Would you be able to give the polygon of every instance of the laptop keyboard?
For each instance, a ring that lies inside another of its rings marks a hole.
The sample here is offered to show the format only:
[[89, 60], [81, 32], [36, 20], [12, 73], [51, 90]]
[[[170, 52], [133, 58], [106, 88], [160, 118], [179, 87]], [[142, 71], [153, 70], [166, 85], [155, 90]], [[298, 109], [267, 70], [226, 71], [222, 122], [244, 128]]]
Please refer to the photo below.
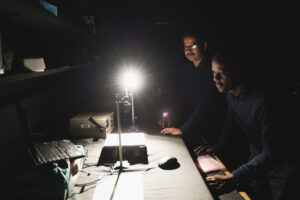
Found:
[[58, 140], [60, 141], [55, 141], [61, 148], [69, 157], [70, 158], [75, 158], [82, 155], [83, 153], [76, 147], [75, 146], [70, 140]]
[[38, 163], [43, 164], [50, 162], [53, 162], [70, 158], [75, 158], [84, 157], [84, 154], [77, 148], [75, 146], [70, 140], [58, 140], [60, 141], [55, 141], [39, 143], [35, 144], [34, 145], [35, 148], [37, 153]]
[[51, 147], [52, 145], [53, 153], [55, 153], [60, 159], [63, 158], [68, 158], [68, 156], [63, 150], [57, 143], [57, 141], [53, 141], [51, 142], [50, 143]]

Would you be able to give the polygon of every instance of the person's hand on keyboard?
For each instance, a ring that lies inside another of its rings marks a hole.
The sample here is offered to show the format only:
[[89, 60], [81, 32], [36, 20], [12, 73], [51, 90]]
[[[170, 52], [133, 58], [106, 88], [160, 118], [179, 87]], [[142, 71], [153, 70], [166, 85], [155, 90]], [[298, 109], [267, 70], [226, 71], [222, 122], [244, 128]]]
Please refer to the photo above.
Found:
[[209, 186], [212, 187], [212, 188], [218, 195], [226, 193], [233, 191], [237, 187], [237, 183], [233, 175], [231, 174], [226, 175], [222, 175], [216, 174], [218, 175], [210, 176], [206, 177], [206, 181], [208, 181]]

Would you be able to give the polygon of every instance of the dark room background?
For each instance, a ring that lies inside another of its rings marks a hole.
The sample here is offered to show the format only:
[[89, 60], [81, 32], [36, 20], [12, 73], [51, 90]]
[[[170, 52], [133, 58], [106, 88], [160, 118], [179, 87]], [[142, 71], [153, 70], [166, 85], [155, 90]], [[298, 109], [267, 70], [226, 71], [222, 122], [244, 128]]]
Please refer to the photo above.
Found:
[[[169, 1], [132, 1], [128, 2], [87, 0], [47, 0], [58, 7], [58, 16], [53, 15], [42, 8], [39, 0], [0, 0], [0, 27], [2, 52], [14, 52], [12, 68], [0, 76], [0, 150], [11, 153], [3, 158], [4, 167], [10, 166], [18, 156], [22, 155], [24, 142], [16, 105], [22, 105], [28, 112], [32, 131], [46, 134], [47, 138], [66, 138], [70, 136], [69, 121], [74, 115], [83, 112], [95, 112], [105, 110], [115, 110], [116, 77], [123, 65], [131, 64], [140, 68], [146, 76], [144, 89], [137, 96], [138, 120], [154, 123], [155, 113], [153, 107], [159, 103], [158, 88], [163, 92], [164, 98], [173, 99], [181, 64], [184, 60], [182, 45], [182, 34], [190, 30], [200, 32], [208, 40], [209, 53], [213, 53], [220, 44], [230, 45], [238, 43], [248, 55], [252, 66], [251, 75], [254, 82], [275, 92], [296, 96], [299, 100], [299, 90], [300, 84], [297, 59], [298, 53], [299, 33], [298, 29], [299, 7], [292, 1], [279, 2], [270, 0], [260, 1]], [[40, 73], [27, 71], [22, 64], [24, 58], [37, 58], [43, 56], [46, 67], [45, 72]], [[94, 24], [89, 24], [83, 17], [94, 16]]]

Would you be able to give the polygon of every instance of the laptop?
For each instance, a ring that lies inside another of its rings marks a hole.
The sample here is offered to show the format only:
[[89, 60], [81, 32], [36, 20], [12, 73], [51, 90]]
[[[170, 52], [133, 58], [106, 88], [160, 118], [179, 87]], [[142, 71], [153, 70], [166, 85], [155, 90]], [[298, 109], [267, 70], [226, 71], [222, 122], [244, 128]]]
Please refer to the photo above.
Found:
[[28, 152], [31, 156], [35, 165], [43, 165], [56, 162], [63, 160], [70, 159], [75, 159], [85, 157], [85, 153], [80, 150], [68, 139], [48, 141], [46, 142], [35, 143], [32, 136], [32, 132], [29, 123], [29, 119], [27, 111], [21, 106], [17, 104], [17, 110], [19, 114], [21, 123], [23, 130], [24, 137], [26, 148]]

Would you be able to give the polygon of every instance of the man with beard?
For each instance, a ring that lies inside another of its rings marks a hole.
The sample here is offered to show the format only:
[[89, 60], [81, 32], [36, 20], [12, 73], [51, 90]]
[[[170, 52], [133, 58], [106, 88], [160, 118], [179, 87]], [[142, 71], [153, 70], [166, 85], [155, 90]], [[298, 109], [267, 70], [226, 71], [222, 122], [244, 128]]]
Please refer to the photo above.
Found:
[[[217, 88], [220, 93], [225, 93], [225, 97], [228, 104], [228, 110], [225, 124], [230, 123], [231, 119], [238, 124], [249, 143], [249, 149], [251, 154], [247, 163], [243, 164], [233, 171], [228, 175], [215, 175], [206, 178], [210, 185], [215, 186], [217, 191], [226, 190], [237, 183], [245, 186], [245, 189], [252, 199], [276, 200], [281, 199], [291, 199], [296, 191], [291, 188], [297, 184], [296, 171], [298, 169], [297, 156], [291, 156], [297, 149], [291, 149], [293, 138], [293, 131], [290, 125], [280, 116], [288, 117], [291, 113], [287, 114], [287, 103], [282, 111], [280, 105], [282, 104], [277, 102], [278, 98], [272, 98], [264, 92], [259, 91], [248, 86], [245, 81], [245, 68], [244, 59], [238, 59], [244, 56], [227, 49], [219, 52], [213, 57], [212, 63], [213, 79]], [[226, 149], [225, 139], [232, 132], [229, 130], [225, 130], [215, 151], [217, 153], [222, 151], [222, 148]]]
[[190, 150], [201, 144], [202, 137], [211, 144], [215, 144], [216, 142], [222, 126], [225, 107], [225, 101], [222, 95], [218, 94], [213, 82], [210, 61], [206, 54], [207, 46], [207, 42], [202, 40], [195, 34], [187, 34], [183, 36], [184, 52], [185, 56], [189, 62], [184, 65], [180, 74], [179, 93], [176, 100], [178, 100], [177, 109], [174, 113], [177, 117], [181, 117], [181, 126], [180, 128], [166, 128], [160, 131], [163, 134], [182, 135]]

